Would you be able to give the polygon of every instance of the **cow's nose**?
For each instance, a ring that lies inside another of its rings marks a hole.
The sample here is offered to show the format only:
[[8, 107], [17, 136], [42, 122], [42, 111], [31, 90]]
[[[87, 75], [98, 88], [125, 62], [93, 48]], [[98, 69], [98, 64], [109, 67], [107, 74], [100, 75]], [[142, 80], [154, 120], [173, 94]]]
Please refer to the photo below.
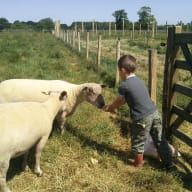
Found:
[[97, 99], [98, 99], [98, 108], [103, 108], [105, 106], [105, 102], [103, 96], [101, 95], [99, 95]]

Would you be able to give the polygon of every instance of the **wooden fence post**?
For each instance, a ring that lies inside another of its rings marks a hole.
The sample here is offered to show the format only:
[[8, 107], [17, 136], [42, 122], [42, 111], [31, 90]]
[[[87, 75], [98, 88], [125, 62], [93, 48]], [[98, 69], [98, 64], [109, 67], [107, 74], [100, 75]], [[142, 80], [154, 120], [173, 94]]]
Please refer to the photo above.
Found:
[[149, 47], [150, 34], [149, 30], [148, 32], [147, 30], [147, 47]]
[[69, 43], [71, 46], [71, 31], [69, 31]]
[[94, 35], [94, 20], [92, 23], [92, 32]]
[[166, 34], [168, 37], [168, 25], [166, 20]]
[[60, 30], [59, 37], [59, 39], [62, 39], [62, 30]]
[[145, 43], [147, 40], [147, 33], [148, 32], [144, 31], [144, 37]]
[[72, 34], [70, 29], [69, 34], [69, 43], [71, 46], [72, 42]]
[[63, 31], [63, 40], [65, 43], [66, 39], [66, 34], [64, 29]]
[[133, 33], [134, 32], [130, 31], [130, 40], [133, 40]]
[[97, 36], [98, 30], [98, 26], [96, 22], [95, 27], [95, 32]]
[[75, 48], [75, 31], [73, 30], [72, 45], [72, 47]]
[[156, 102], [156, 74], [157, 58], [157, 50], [150, 50], [148, 51], [149, 55], [149, 76], [148, 81], [149, 79], [148, 83], [149, 91], [151, 98], [154, 102], [155, 104]]
[[98, 40], [98, 46], [97, 59], [97, 69], [99, 70], [100, 69], [101, 59], [101, 35], [99, 35]]
[[155, 23], [155, 38], [157, 35], [158, 29], [158, 25], [156, 21]]
[[152, 37], [154, 40], [155, 36], [155, 23], [153, 23], [152, 26]]
[[78, 30], [78, 52], [82, 51], [81, 50], [80, 39], [80, 32]]
[[69, 31], [67, 29], [66, 34], [66, 42], [68, 45], [69, 39]]
[[55, 22], [55, 35], [58, 39], [59, 38], [60, 32], [60, 21], [59, 20]]
[[111, 22], [109, 22], [109, 37], [111, 34]]
[[87, 32], [86, 46], [86, 59], [90, 58], [89, 57], [89, 32]]
[[120, 80], [119, 79], [119, 74], [118, 61], [120, 57], [120, 39], [117, 40], [116, 51], [116, 62], [117, 60], [116, 67], [116, 72], [115, 85], [116, 87], [118, 85]]
[[124, 18], [123, 21], [123, 36], [125, 31], [124, 30]]
[[75, 22], [75, 34], [77, 37], [77, 24]]
[[83, 33], [84, 31], [84, 23], [82, 21], [81, 26], [82, 24], [82, 29], [81, 29]]
[[134, 21], [132, 24], [132, 40], [134, 40], [134, 38], [135, 34], [134, 36], [135, 31], [134, 26]]
[[149, 22], [147, 25], [147, 32], [149, 32], [150, 28]]
[[139, 34], [141, 37], [141, 23], [139, 26]]

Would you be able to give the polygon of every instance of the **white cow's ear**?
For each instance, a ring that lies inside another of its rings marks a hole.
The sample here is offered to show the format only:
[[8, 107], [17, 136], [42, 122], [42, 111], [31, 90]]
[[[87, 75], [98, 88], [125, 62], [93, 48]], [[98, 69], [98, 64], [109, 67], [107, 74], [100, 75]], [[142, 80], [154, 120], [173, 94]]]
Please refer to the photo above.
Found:
[[59, 98], [61, 100], [65, 100], [67, 96], [67, 92], [66, 91], [62, 91]]
[[84, 87], [82, 91], [86, 92], [87, 93], [94, 93], [94, 92], [92, 87]]
[[44, 92], [40, 92], [45, 95], [50, 95], [50, 92], [48, 90], [47, 92], [43, 91]]
[[104, 84], [99, 85], [103, 88], [108, 87]]
[[94, 91], [92, 87], [88, 87], [88, 92], [90, 93], [94, 93]]
[[40, 92], [45, 95], [50, 95], [58, 92], [56, 91], [42, 91], [44, 92]]
[[90, 91], [90, 87], [87, 86], [83, 88], [82, 91], [85, 92], [89, 92]]
[[86, 91], [88, 88], [89, 87], [84, 87], [82, 90], [82, 91]]

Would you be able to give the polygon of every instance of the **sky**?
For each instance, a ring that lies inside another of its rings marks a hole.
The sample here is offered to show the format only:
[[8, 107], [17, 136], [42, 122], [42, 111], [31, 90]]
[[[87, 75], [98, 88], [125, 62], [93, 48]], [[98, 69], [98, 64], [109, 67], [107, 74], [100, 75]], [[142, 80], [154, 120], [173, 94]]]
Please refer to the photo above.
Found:
[[110, 22], [115, 21], [115, 18], [111, 14], [117, 10], [124, 9], [128, 16], [128, 19], [132, 22], [136, 22], [139, 18], [137, 13], [141, 7], [146, 6], [151, 7], [151, 12], [155, 17], [157, 21], [160, 25], [167, 23], [171, 25], [174, 25], [181, 21], [188, 23], [192, 21], [192, 0], [0, 0], [0, 17], [3, 17], [7, 19], [12, 23], [16, 20], [23, 21], [32, 21], [37, 22], [42, 19], [46, 18], [50, 18], [54, 21], [59, 20], [63, 24], [71, 25], [72, 22], [79, 21], [97, 21], [101, 22], [105, 21]]

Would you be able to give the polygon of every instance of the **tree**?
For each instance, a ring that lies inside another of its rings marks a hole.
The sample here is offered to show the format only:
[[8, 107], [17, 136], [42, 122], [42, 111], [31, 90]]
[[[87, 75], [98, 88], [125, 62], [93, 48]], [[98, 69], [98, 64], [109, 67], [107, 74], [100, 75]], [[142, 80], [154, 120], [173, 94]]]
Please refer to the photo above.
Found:
[[151, 8], [149, 7], [143, 6], [145, 7], [141, 7], [141, 8], [137, 13], [139, 16], [139, 22], [145, 30], [146, 28], [147, 30], [148, 25], [153, 24], [155, 21], [156, 23], [156, 20], [154, 16], [154, 15], [151, 14]]
[[29, 27], [30, 28], [34, 29], [35, 31], [37, 23], [32, 21], [27, 21], [26, 23]]
[[69, 28], [67, 24], [61, 24], [60, 27], [61, 25], [61, 29], [66, 30]]
[[187, 27], [187, 31], [192, 31], [192, 21], [186, 24]]
[[123, 19], [124, 21], [125, 26], [127, 26], [129, 22], [127, 16], [127, 14], [123, 8], [122, 10], [118, 10], [113, 13], [113, 14], [111, 15], [115, 17], [116, 25], [116, 26], [118, 30], [122, 30], [123, 28]]
[[10, 28], [10, 24], [8, 20], [5, 18], [0, 18], [0, 30], [6, 29]]
[[18, 20], [14, 21], [14, 22], [11, 26], [12, 29], [28, 29], [28, 25], [24, 22], [19, 22], [21, 21]]
[[37, 24], [37, 28], [40, 30], [45, 30], [50, 31], [54, 29], [54, 21], [53, 23], [52, 19], [48, 18], [47, 18], [40, 20]]

